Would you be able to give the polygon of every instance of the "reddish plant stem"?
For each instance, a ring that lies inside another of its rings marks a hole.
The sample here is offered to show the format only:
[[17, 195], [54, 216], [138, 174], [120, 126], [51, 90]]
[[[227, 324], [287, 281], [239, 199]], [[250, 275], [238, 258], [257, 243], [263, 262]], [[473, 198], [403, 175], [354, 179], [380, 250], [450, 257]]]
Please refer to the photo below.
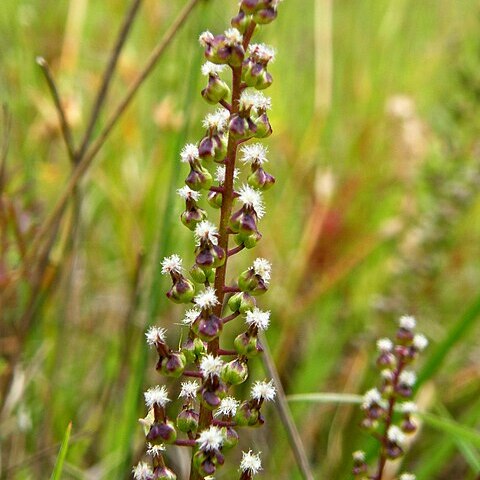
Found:
[[209, 190], [213, 192], [222, 193], [224, 192], [224, 187], [220, 186], [211, 186]]
[[189, 439], [177, 439], [174, 443], [175, 445], [180, 446], [187, 447], [191, 447], [195, 445], [195, 440]]
[[236, 356], [237, 354], [238, 353], [234, 350], [219, 349], [217, 353], [218, 353], [218, 355], [232, 356]]
[[188, 377], [203, 378], [203, 376], [201, 372], [185, 370], [183, 373], [184, 376]]
[[238, 317], [239, 313], [240, 312], [235, 312], [228, 316], [223, 318], [222, 320], [223, 324], [225, 324], [231, 321], [237, 317]]
[[243, 244], [228, 250], [227, 255], [228, 257], [232, 256], [241, 251], [245, 248]]
[[[223, 288], [221, 288], [221, 290], [223, 294], [228, 293], [238, 293], [241, 291], [240, 288], [236, 287], [227, 286], [223, 286]], [[218, 290], [217, 291], [218, 293]], [[223, 298], [222, 299], [223, 301]]]
[[[228, 252], [229, 234], [229, 229], [228, 225], [232, 210], [234, 197], [234, 175], [238, 143], [231, 135], [229, 135], [227, 147], [227, 152], [225, 160], [225, 180], [223, 185], [222, 202], [218, 232], [219, 232], [219, 246]], [[216, 316], [221, 317], [224, 297], [226, 292], [224, 291], [226, 271], [228, 262], [228, 255], [224, 265], [216, 269], [214, 286], [219, 303], [215, 308], [213, 312]], [[232, 67], [232, 96], [230, 108], [230, 114], [238, 113], [239, 109], [239, 102], [241, 91], [241, 82], [242, 66], [237, 67]], [[213, 418], [212, 412], [203, 406], [200, 407], [198, 432], [202, 431], [212, 424]], [[255, 29], [256, 25], [253, 21], [245, 33], [243, 41], [243, 46], [246, 51], [251, 38]], [[218, 355], [219, 345], [219, 340], [218, 338], [208, 343], [208, 352], [216, 356]], [[202, 480], [203, 476], [197, 472], [192, 463], [190, 474], [190, 480]]]
[[233, 427], [237, 425], [236, 422], [232, 421], [227, 421], [215, 420], [215, 419], [212, 421], [213, 425], [221, 427]]
[[378, 439], [381, 443], [379, 460], [378, 463], [377, 472], [371, 480], [382, 480], [382, 478], [387, 459], [386, 452], [386, 447], [388, 440], [388, 431], [392, 425], [393, 419], [394, 409], [397, 398], [395, 393], [397, 388], [399, 377], [405, 365], [404, 361], [400, 360], [393, 377], [392, 382], [393, 393], [389, 399], [387, 414], [385, 421], [385, 426], [383, 435]]
[[231, 112], [232, 110], [232, 108], [230, 104], [224, 100], [221, 100], [219, 103], [227, 110]]

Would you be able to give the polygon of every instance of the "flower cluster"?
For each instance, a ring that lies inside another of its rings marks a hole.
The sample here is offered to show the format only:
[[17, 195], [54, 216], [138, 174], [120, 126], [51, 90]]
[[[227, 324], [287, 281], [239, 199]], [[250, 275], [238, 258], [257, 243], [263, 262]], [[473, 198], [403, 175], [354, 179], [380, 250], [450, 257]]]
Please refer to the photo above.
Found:
[[[180, 255], [173, 254], [162, 261], [162, 273], [170, 277], [171, 285], [166, 296], [175, 303], [188, 305], [181, 322], [185, 330], [180, 348], [170, 348], [167, 343], [167, 332], [164, 328], [152, 327], [146, 332], [147, 344], [158, 352], [157, 371], [167, 377], [188, 377], [179, 385], [180, 410], [175, 413], [169, 402], [172, 397], [165, 386], [153, 387], [144, 394], [148, 415], [141, 421], [145, 429], [149, 463], [141, 462], [133, 469], [134, 479], [175, 479], [175, 473], [166, 466], [163, 456], [167, 444], [192, 448], [192, 468], [190, 479], [209, 479], [225, 461], [225, 452], [236, 445], [239, 439], [238, 428], [260, 426], [265, 422], [261, 409], [264, 403], [274, 400], [276, 391], [273, 381], [254, 381], [248, 398], [241, 401], [234, 397], [233, 387], [246, 381], [249, 375], [248, 360], [264, 351], [258, 335], [270, 325], [270, 313], [257, 306], [258, 298], [269, 290], [272, 264], [265, 258], [256, 258], [249, 267], [226, 283], [228, 258], [245, 249], [252, 249], [262, 239], [258, 224], [266, 212], [262, 194], [274, 185], [276, 179], [265, 170], [269, 150], [260, 143], [247, 141], [268, 137], [272, 132], [268, 112], [272, 102], [262, 92], [274, 82], [268, 69], [275, 56], [275, 50], [268, 45], [250, 43], [258, 28], [275, 20], [279, 0], [243, 0], [230, 28], [217, 36], [206, 30], [199, 39], [207, 60], [201, 68], [207, 82], [201, 94], [207, 103], [216, 106], [215, 110], [207, 114], [203, 122], [205, 133], [198, 142], [185, 145], [180, 154], [181, 163], [188, 168], [184, 186], [176, 191], [186, 206], [179, 219], [194, 235], [194, 264], [186, 268]], [[239, 469], [239, 479], [249, 480], [262, 469], [260, 455], [250, 450], [244, 453]], [[221, 347], [222, 333], [228, 323], [237, 320], [239, 331], [230, 350]], [[212, 220], [212, 209], [220, 209], [219, 221]], [[237, 162], [244, 166], [244, 172], [237, 168]]]
[[[395, 342], [387, 338], [383, 338], [377, 341], [378, 356], [376, 363], [381, 375], [381, 385], [366, 392], [363, 398], [362, 409], [365, 417], [360, 425], [380, 441], [380, 452], [376, 473], [372, 476], [368, 476], [368, 468], [363, 451], [358, 451], [353, 454], [354, 465], [353, 470], [354, 477], [359, 480], [375, 479], [381, 480], [384, 468], [387, 460], [394, 460], [404, 455], [406, 443], [409, 436], [417, 430], [417, 426], [414, 415], [417, 410], [415, 403], [411, 400], [416, 379], [416, 374], [411, 370], [411, 366], [418, 356], [428, 345], [428, 341], [425, 336], [414, 332], [416, 322], [413, 316], [404, 316], [400, 318]], [[398, 480], [415, 479], [414, 475], [407, 473], [403, 473]]]

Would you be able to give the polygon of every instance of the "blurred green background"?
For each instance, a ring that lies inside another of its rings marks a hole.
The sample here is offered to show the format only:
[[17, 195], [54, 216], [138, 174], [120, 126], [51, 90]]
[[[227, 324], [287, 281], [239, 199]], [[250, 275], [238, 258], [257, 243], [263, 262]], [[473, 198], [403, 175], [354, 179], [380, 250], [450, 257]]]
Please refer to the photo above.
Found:
[[[375, 385], [375, 339], [393, 334], [398, 316], [412, 313], [431, 344], [419, 364], [421, 382], [417, 401], [423, 409], [475, 429], [480, 421], [480, 344], [477, 318], [480, 313], [480, 237], [478, 189], [480, 182], [480, 8], [475, 0], [287, 0], [281, 5], [278, 20], [263, 29], [258, 38], [278, 48], [277, 60], [270, 69], [276, 81], [268, 92], [272, 99], [269, 171], [277, 177], [277, 186], [266, 194], [267, 213], [260, 226], [264, 236], [256, 250], [236, 257], [230, 272], [244, 268], [255, 255], [269, 258], [274, 266], [272, 286], [260, 305], [273, 311], [268, 340], [287, 394], [314, 392], [361, 393]], [[35, 56], [43, 55], [52, 67], [77, 144], [88, 121], [91, 105], [128, 3], [122, 0], [3, 0], [0, 10], [0, 101], [9, 107], [11, 122], [8, 156], [1, 166], [0, 287], [2, 291], [0, 348], [1, 402], [0, 430], [2, 479], [49, 479], [66, 426], [73, 421], [72, 435], [62, 479], [128, 478], [131, 465], [141, 457], [144, 445], [138, 418], [144, 415], [142, 391], [160, 381], [154, 369], [155, 357], [144, 344], [144, 330], [150, 323], [168, 327], [174, 343], [182, 309], [170, 305], [164, 296], [167, 286], [159, 276], [159, 258], [177, 252], [192, 261], [192, 235], [178, 221], [183, 202], [172, 193], [182, 185], [184, 172], [178, 160], [180, 147], [201, 137], [201, 118], [212, 109], [200, 97], [202, 52], [196, 38], [206, 28], [216, 33], [224, 30], [236, 8], [237, 1], [208, 0], [195, 9], [121, 119], [69, 203], [46, 258], [30, 251], [31, 242], [61, 195], [71, 171], [53, 103]], [[375, 444], [358, 427], [360, 416], [357, 406], [291, 402], [292, 411], [317, 479], [350, 479], [351, 452], [362, 447], [373, 456]], [[416, 472], [418, 479], [477, 479], [480, 469], [479, 444], [425, 425], [408, 449], [403, 468]], [[153, 47], [184, 5], [184, 1], [145, 0], [119, 61], [117, 72], [95, 135], [141, 69]], [[295, 479], [300, 477], [277, 412], [269, 407], [266, 428], [243, 434], [242, 447], [262, 451], [264, 478]], [[215, 478], [235, 479], [239, 448]], [[186, 452], [172, 448], [168, 461], [182, 469]], [[253, 378], [264, 378], [261, 362], [254, 362]]]

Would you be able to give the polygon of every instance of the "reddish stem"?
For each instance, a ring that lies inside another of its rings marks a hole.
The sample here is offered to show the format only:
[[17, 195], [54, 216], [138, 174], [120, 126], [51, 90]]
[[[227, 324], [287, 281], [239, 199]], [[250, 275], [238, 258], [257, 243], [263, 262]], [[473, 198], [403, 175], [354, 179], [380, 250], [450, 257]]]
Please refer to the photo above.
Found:
[[236, 350], [233, 350], [219, 349], [217, 353], [218, 353], [218, 355], [232, 356], [236, 356], [238, 354]]
[[[238, 293], [241, 291], [240, 288], [237, 287], [223, 286], [221, 290], [224, 293], [222, 294], [229, 293]], [[223, 297], [223, 295], [221, 296]], [[223, 298], [221, 299], [223, 300]]]
[[195, 446], [195, 440], [189, 439], [178, 439], [173, 443], [178, 446], [191, 447]]
[[230, 112], [231, 112], [232, 108], [230, 104], [224, 100], [221, 100], [219, 103]]
[[184, 376], [188, 377], [203, 378], [203, 376], [201, 372], [185, 370], [183, 373]]
[[243, 244], [228, 250], [227, 255], [229, 257], [234, 255], [238, 253], [244, 249], [245, 248]]
[[240, 312], [235, 312], [228, 316], [223, 318], [222, 320], [223, 324], [225, 324], [231, 321], [237, 317], [238, 317], [239, 313]]
[[224, 191], [224, 187], [222, 186], [211, 186], [209, 190], [213, 192], [223, 193]]

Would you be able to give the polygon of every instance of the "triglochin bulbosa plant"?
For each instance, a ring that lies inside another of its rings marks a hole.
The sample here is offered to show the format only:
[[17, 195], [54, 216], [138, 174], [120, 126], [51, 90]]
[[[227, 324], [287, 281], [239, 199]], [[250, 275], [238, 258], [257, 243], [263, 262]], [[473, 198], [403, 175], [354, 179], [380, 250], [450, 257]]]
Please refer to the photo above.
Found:
[[[381, 385], [366, 392], [363, 398], [362, 408], [364, 415], [361, 426], [380, 442], [380, 447], [376, 464], [373, 472], [369, 474], [369, 469], [364, 451], [359, 450], [353, 453], [353, 475], [356, 480], [383, 480], [385, 468], [387, 461], [398, 459], [404, 455], [408, 437], [417, 431], [417, 426], [414, 416], [417, 409], [416, 404], [411, 400], [416, 379], [416, 375], [410, 368], [419, 355], [428, 345], [428, 341], [425, 336], [414, 332], [416, 324], [415, 318], [411, 316], [401, 316], [395, 342], [386, 337], [377, 341], [378, 356], [376, 363], [381, 375]], [[415, 475], [408, 473], [402, 473], [397, 480], [415, 480]]]
[[[218, 107], [203, 120], [205, 135], [195, 144], [186, 144], [179, 158], [189, 168], [184, 185], [177, 193], [185, 202], [185, 209], [180, 218], [182, 223], [193, 232], [195, 245], [195, 263], [187, 272], [179, 255], [173, 254], [162, 261], [162, 272], [171, 277], [172, 285], [166, 295], [172, 302], [189, 305], [180, 324], [186, 329], [185, 340], [178, 350], [167, 346], [165, 329], [152, 326], [146, 333], [147, 343], [158, 352], [157, 372], [168, 377], [189, 377], [193, 379], [181, 382], [180, 397], [183, 403], [179, 412], [167, 412], [169, 393], [164, 385], [151, 388], [144, 394], [148, 413], [142, 421], [146, 434], [148, 462], [141, 462], [132, 470], [135, 480], [160, 480], [175, 479], [176, 475], [165, 463], [163, 454], [167, 444], [192, 448], [190, 480], [210, 478], [224, 462], [224, 452], [238, 443], [238, 427], [252, 427], [264, 424], [261, 408], [264, 402], [272, 401], [277, 393], [273, 381], [255, 381], [249, 398], [241, 402], [234, 397], [233, 387], [246, 381], [249, 375], [248, 360], [263, 351], [257, 333], [268, 329], [271, 313], [257, 308], [257, 298], [268, 290], [272, 267], [267, 259], [258, 258], [228, 286], [226, 280], [228, 259], [244, 249], [252, 249], [262, 237], [257, 224], [266, 212], [261, 194], [275, 184], [275, 178], [265, 170], [268, 153], [267, 148], [259, 143], [245, 143], [250, 140], [268, 137], [273, 132], [267, 115], [272, 101], [261, 92], [274, 82], [267, 66], [274, 60], [275, 50], [267, 45], [250, 43], [256, 31], [276, 18], [279, 0], [241, 0], [238, 14], [231, 21], [231, 27], [217, 36], [208, 31], [201, 34], [199, 39], [207, 60], [201, 72], [208, 79], [201, 95], [209, 103]], [[243, 453], [238, 475], [240, 480], [249, 480], [262, 469], [260, 455], [249, 450]], [[235, 339], [233, 349], [224, 349], [220, 342], [224, 326], [235, 319], [245, 328]], [[206, 205], [220, 210], [219, 221], [213, 222], [205, 209]], [[242, 173], [237, 162], [246, 168], [245, 182], [237, 188], [234, 184]], [[225, 80], [226, 72], [231, 73], [231, 82]], [[230, 237], [236, 246], [230, 246]]]

